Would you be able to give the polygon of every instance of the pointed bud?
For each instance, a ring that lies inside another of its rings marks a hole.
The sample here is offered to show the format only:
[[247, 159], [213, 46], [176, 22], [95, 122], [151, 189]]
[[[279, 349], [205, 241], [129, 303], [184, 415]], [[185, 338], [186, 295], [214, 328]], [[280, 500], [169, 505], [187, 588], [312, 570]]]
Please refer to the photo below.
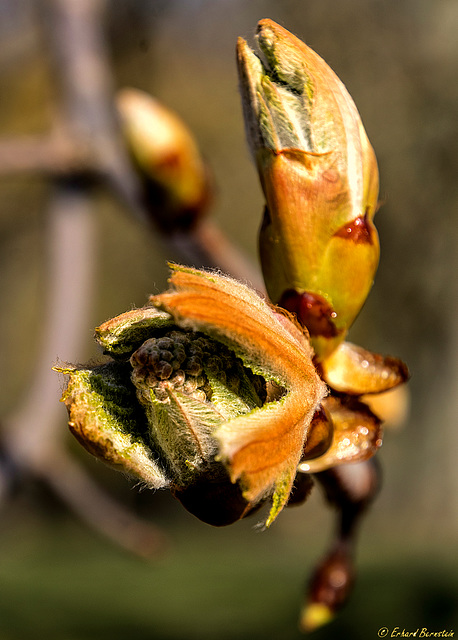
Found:
[[309, 331], [317, 357], [324, 358], [341, 342], [364, 302], [371, 287], [379, 256], [378, 238], [372, 220], [377, 205], [378, 173], [375, 157], [354, 104], [343, 84], [321, 58], [293, 35], [269, 19], [259, 22], [256, 38], [260, 51], [257, 56], [241, 38], [238, 44], [238, 58], [241, 89], [247, 133], [260, 176], [267, 206], [260, 234], [260, 253], [268, 293], [273, 301], [294, 312]]
[[127, 145], [143, 179], [146, 196], [145, 203], [152, 211], [155, 221], [163, 230], [168, 231], [193, 226], [205, 211], [210, 198], [209, 174], [193, 136], [179, 117], [145, 92], [129, 88], [119, 92], [117, 102], [122, 128]]
[[310, 583], [308, 599], [301, 612], [299, 626], [302, 631], [310, 632], [332, 621], [335, 615], [347, 600], [349, 594], [352, 590], [354, 582], [354, 571], [353, 560], [349, 549], [345, 543], [340, 543], [329, 553], [315, 571]]

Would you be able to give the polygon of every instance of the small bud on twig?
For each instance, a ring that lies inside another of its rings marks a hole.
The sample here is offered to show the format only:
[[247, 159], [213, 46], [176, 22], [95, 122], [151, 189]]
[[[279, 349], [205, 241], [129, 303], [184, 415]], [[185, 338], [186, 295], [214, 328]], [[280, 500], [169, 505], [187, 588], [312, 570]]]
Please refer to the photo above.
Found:
[[118, 92], [117, 103], [123, 133], [128, 147], [137, 167], [142, 175], [146, 195], [145, 204], [152, 213], [156, 224], [164, 231], [185, 230], [195, 225], [204, 213], [210, 200], [210, 183], [208, 169], [203, 160], [194, 137], [179, 117], [145, 92], [130, 88]]

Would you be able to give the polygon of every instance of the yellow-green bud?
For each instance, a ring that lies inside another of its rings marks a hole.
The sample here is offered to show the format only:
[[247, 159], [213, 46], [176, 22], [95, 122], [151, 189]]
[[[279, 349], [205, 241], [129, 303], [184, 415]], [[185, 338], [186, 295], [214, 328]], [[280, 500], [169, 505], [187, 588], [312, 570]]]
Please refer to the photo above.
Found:
[[208, 170], [203, 160], [197, 144], [192, 134], [179, 116], [146, 93], [136, 89], [128, 88], [119, 91], [117, 98], [117, 106], [126, 143], [143, 179], [143, 184], [145, 191], [145, 204], [153, 213], [155, 222], [165, 231], [193, 226], [205, 211], [210, 199], [210, 183]]
[[343, 339], [365, 300], [372, 284], [379, 257], [378, 237], [372, 221], [377, 205], [378, 173], [375, 156], [354, 103], [341, 81], [319, 56], [294, 36], [271, 20], [259, 21], [256, 37], [260, 52], [256, 55], [242, 38], [238, 41], [238, 58], [241, 89], [247, 133], [259, 173], [267, 204], [260, 235], [260, 252], [266, 286], [272, 301], [294, 312], [310, 332], [313, 346], [319, 359], [325, 358]]

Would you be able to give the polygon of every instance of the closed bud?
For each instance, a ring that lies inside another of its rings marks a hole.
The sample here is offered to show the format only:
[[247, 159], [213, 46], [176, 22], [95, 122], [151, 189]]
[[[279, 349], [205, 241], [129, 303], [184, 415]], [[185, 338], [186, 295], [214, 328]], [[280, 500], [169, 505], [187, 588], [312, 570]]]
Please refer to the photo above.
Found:
[[248, 138], [256, 162], [267, 204], [260, 234], [260, 252], [266, 286], [272, 301], [292, 311], [308, 329], [318, 358], [323, 359], [341, 342], [364, 302], [372, 284], [379, 257], [378, 237], [372, 221], [377, 206], [378, 188], [378, 173], [375, 156], [354, 103], [341, 81], [321, 58], [303, 43], [273, 21], [266, 19], [259, 22], [256, 37], [260, 54], [255, 54], [241, 38], [238, 44], [238, 58], [241, 90]]
[[145, 192], [145, 204], [152, 213], [158, 226], [166, 231], [191, 228], [206, 210], [210, 197], [210, 183], [208, 170], [203, 160], [194, 137], [180, 118], [173, 112], [145, 92], [130, 88], [121, 90], [117, 97], [117, 105], [121, 120], [122, 130], [129, 150], [142, 178]]
[[299, 624], [301, 631], [310, 632], [332, 621], [335, 615], [346, 602], [353, 586], [354, 580], [354, 570], [351, 552], [345, 543], [341, 542], [329, 553], [316, 569], [310, 583], [307, 601], [302, 609]]

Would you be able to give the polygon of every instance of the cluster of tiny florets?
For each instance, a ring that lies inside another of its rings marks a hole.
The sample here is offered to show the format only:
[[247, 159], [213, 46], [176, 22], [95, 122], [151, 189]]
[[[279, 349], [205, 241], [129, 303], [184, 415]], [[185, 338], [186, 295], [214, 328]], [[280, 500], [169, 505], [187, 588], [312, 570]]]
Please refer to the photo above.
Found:
[[137, 389], [142, 389], [147, 402], [150, 398], [151, 389], [158, 401], [167, 401], [168, 396], [167, 390], [172, 388], [201, 401], [211, 401], [212, 392], [206, 372], [215, 377], [234, 391], [238, 389], [239, 379], [236, 370], [241, 364], [232, 352], [222, 345], [201, 334], [173, 330], [159, 337], [147, 339], [131, 357], [130, 361], [133, 368], [132, 379]]

